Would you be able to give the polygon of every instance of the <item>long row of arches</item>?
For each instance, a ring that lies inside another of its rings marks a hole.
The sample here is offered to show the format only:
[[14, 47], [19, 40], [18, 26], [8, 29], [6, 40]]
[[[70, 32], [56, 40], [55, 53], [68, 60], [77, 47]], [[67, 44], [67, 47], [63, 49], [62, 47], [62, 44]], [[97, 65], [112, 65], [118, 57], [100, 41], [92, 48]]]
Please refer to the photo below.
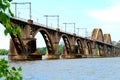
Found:
[[[11, 56], [15, 55], [16, 56], [23, 56], [23, 54], [25, 54], [26, 57], [30, 55], [35, 55], [32, 53], [36, 52], [36, 39], [37, 39], [39, 39], [34, 37], [39, 33], [41, 34], [44, 43], [45, 43], [47, 50], [46, 49], [46, 54], [48, 57], [49, 58], [59, 58], [58, 47], [61, 39], [63, 40], [64, 44], [62, 52], [62, 55], [67, 56], [69, 57], [67, 58], [74, 58], [76, 56], [84, 57], [85, 56], [104, 56], [112, 56], [112, 55], [116, 56], [118, 55], [120, 51], [119, 48], [116, 47], [111, 44], [111, 38], [110, 34], [103, 34], [102, 30], [99, 28], [95, 28], [92, 33], [91, 37], [88, 39], [89, 38], [85, 38], [78, 36], [75, 35], [77, 34], [71, 34], [60, 31], [60, 30], [58, 27], [55, 31], [55, 29], [51, 29], [46, 27], [44, 27], [41, 25], [34, 24], [32, 20], [27, 21], [29, 22], [20, 21], [22, 20], [11, 19], [11, 23], [15, 25], [20, 25], [21, 27], [21, 38], [22, 46], [19, 47], [20, 51], [22, 49], [24, 49], [25, 53], [21, 53], [19, 51], [19, 55], [16, 51], [16, 49], [12, 49], [18, 45], [13, 45], [13, 43], [10, 43], [11, 47], [10, 48], [10, 52]], [[39, 40], [37, 40], [37, 44], [38, 43], [42, 42], [41, 39]], [[18, 43], [17, 41], [16, 39], [16, 43]], [[39, 45], [44, 44], [42, 43]], [[21, 57], [23, 58], [25, 57]]]
[[[102, 56], [106, 56], [107, 54], [111, 54], [111, 49], [113, 49], [112, 46], [106, 45], [107, 44], [111, 44], [111, 38], [109, 34], [105, 34], [104, 37], [101, 29], [94, 29], [91, 37], [91, 40], [79, 37], [77, 37], [76, 36], [75, 41], [69, 41], [71, 40], [69, 36], [65, 34], [57, 34], [59, 35], [58, 38], [58, 42], [55, 43], [55, 45], [57, 45], [58, 46], [61, 40], [62, 39], [64, 43], [61, 45], [63, 45], [62, 52], [62, 56], [63, 54], [66, 55], [72, 55], [76, 56], [76, 55], [80, 54], [80, 57], [85, 56], [95, 56], [93, 55]], [[59, 47], [54, 47], [54, 40], [53, 37], [51, 37], [47, 31], [43, 29], [39, 29], [39, 31], [38, 29], [36, 33], [35, 31], [34, 38], [37, 33], [38, 35], [38, 32], [42, 35], [45, 42], [45, 44], [47, 48], [47, 53], [50, 54], [54, 54], [52, 55], [56, 54], [55, 52], [59, 50], [57, 48]], [[96, 42], [92, 41], [92, 40], [96, 40]], [[41, 41], [37, 41], [38, 44]], [[105, 45], [104, 43], [105, 41], [106, 43]], [[114, 53], [116, 53], [115, 51], [114, 49]], [[58, 51], [57, 53], [59, 54]], [[106, 37], [107, 35], [107, 39]], [[56, 38], [55, 36], [54, 38]], [[101, 43], [102, 41], [103, 43]], [[107, 40], [108, 39], [110, 40]], [[72, 42], [74, 43], [71, 43]]]

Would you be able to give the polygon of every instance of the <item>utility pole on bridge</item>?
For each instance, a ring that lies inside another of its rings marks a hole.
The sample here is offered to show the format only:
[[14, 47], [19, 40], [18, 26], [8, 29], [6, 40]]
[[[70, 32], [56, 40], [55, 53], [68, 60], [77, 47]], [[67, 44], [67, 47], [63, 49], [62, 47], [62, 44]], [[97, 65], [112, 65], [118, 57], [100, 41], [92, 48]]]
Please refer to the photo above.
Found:
[[65, 26], [65, 33], [66, 31], [66, 24], [68, 23], [63, 23]]
[[65, 24], [65, 33], [66, 31], [66, 25], [69, 24], [73, 24], [74, 26], [74, 34], [75, 32], [75, 23], [62, 23]]
[[59, 29], [59, 15], [44, 15], [45, 18], [46, 16], [46, 25], [48, 28], [48, 17], [57, 17], [57, 26]]
[[76, 28], [78, 30], [78, 34], [79, 36], [79, 32], [80, 28]]
[[79, 28], [80, 29], [84, 30], [83, 29], [85, 30], [85, 37], [87, 38], [88, 37], [87, 32], [87, 28]]
[[31, 2], [24, 2], [20, 3], [16, 2], [14, 2], [11, 4], [15, 4], [15, 17], [17, 17], [17, 4], [26, 5], [24, 4], [29, 4], [29, 13], [30, 21], [32, 16], [31, 15]]

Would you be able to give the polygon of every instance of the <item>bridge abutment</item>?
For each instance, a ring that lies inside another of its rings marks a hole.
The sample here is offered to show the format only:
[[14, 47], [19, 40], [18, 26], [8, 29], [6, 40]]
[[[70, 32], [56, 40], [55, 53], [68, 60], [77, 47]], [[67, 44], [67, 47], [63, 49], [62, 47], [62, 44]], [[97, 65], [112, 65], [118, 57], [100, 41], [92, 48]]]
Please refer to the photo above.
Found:
[[[42, 59], [42, 55], [37, 51], [36, 50], [36, 39], [34, 38], [25, 38], [27, 39], [22, 39], [26, 50], [25, 53], [17, 52], [17, 51], [11, 38], [10, 41], [10, 49], [9, 47], [10, 50], [8, 55], [8, 59], [11, 60], [41, 60]], [[18, 45], [19, 47], [19, 42]]]

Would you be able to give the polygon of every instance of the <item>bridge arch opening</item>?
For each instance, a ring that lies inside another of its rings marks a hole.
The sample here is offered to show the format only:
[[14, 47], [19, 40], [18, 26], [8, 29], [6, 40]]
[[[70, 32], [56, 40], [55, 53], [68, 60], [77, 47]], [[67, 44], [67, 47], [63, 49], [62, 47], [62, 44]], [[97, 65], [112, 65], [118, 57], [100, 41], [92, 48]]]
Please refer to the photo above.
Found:
[[[63, 35], [60, 38], [59, 44], [61, 44], [62, 45], [62, 49], [61, 50], [62, 50], [61, 56], [64, 57], [65, 55], [68, 55], [71, 54], [71, 46], [69, 41], [69, 39], [67, 35]], [[61, 43], [62, 43], [62, 44]]]
[[[42, 50], [44, 54], [44, 55], [49, 55], [49, 54], [51, 55], [54, 54], [54, 49], [53, 49], [53, 45], [51, 41], [50, 37], [48, 34], [45, 30], [39, 29], [36, 33], [36, 34], [38, 34], [38, 32], [41, 33], [41, 36], [42, 36], [43, 41], [40, 40], [40, 41], [37, 42], [42, 42], [42, 44], [44, 44], [44, 46]], [[43, 43], [44, 42], [44, 43]], [[46, 47], [45, 47], [46, 46]]]
[[88, 55], [92, 55], [92, 49], [91, 42], [87, 42], [87, 45]]
[[76, 44], [78, 48], [77, 47], [78, 54], [84, 55], [83, 43], [81, 39], [77, 39], [76, 42]]
[[46, 53], [46, 45], [43, 37], [41, 33], [37, 33], [35, 36], [36, 40], [36, 45], [37, 51], [41, 52], [40, 53], [40, 54], [45, 55]]
[[63, 38], [61, 38], [59, 42], [58, 49], [58, 54], [62, 55], [63, 52], [63, 48], [65, 45]]

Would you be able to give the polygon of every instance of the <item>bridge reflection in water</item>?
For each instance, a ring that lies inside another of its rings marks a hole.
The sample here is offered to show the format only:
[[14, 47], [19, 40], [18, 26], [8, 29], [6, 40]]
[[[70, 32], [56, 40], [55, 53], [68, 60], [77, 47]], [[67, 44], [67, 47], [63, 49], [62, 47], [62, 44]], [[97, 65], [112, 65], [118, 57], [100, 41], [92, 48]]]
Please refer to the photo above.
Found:
[[[15, 36], [11, 36], [10, 45], [10, 52], [8, 56], [10, 60], [33, 60], [42, 59], [42, 55], [37, 51], [36, 50], [36, 39], [35, 37], [38, 32], [40, 32], [42, 35], [46, 44], [47, 50], [45, 55], [47, 59], [59, 59], [60, 57], [59, 53], [58, 52], [58, 48], [57, 48], [59, 44], [60, 39], [62, 38], [65, 44], [62, 49], [63, 49], [62, 54], [62, 58], [73, 58], [90, 57], [111, 57], [120, 56], [120, 49], [117, 47], [112, 45], [111, 38], [110, 34], [103, 34], [102, 30], [100, 28], [96, 28], [94, 29], [90, 38], [91, 39], [81, 37], [76, 35], [75, 33], [71, 34], [64, 32], [60, 31], [60, 28], [52, 29], [40, 24], [36, 24], [31, 20], [26, 21], [14, 18], [11, 18], [10, 20], [11, 24], [15, 26], [19, 25], [20, 27], [20, 31], [21, 39]], [[77, 42], [77, 46], [76, 44]]]

